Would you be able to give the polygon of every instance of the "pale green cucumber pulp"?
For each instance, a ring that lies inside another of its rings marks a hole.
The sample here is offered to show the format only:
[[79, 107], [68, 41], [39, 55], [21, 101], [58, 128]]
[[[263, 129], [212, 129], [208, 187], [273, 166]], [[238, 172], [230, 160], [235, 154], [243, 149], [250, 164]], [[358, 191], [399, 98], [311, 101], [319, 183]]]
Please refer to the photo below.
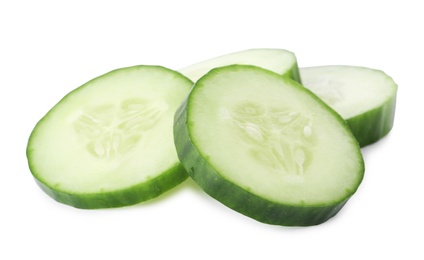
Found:
[[172, 130], [174, 113], [192, 86], [192, 82], [179, 73], [159, 66], [135, 66], [112, 71], [88, 82], [68, 94], [39, 121], [31, 134], [27, 148], [27, 156], [30, 169], [37, 182], [44, 191], [58, 201], [80, 208], [104, 208], [130, 205], [156, 197], [177, 185], [188, 177], [180, 164], [174, 147]]
[[358, 144], [343, 119], [316, 96], [299, 84], [270, 71], [253, 66], [235, 65], [213, 69], [196, 82], [188, 97], [175, 114], [174, 139], [178, 155], [185, 169], [197, 184], [207, 193], [225, 205], [245, 215], [262, 222], [279, 225], [296, 226], [306, 226], [320, 224], [335, 215], [356, 191], [362, 180], [364, 171], [363, 159]]
[[195, 82], [201, 77], [213, 68], [236, 64], [247, 65], [252, 65], [267, 69], [283, 76], [288, 77], [300, 83], [299, 69], [298, 71], [297, 60], [294, 53], [283, 49], [268, 49], [264, 48], [262, 49], [250, 49], [232, 53], [209, 59], [189, 66], [179, 70], [183, 74]]
[[345, 119], [349, 125], [351, 130], [362, 147], [377, 141], [389, 133], [393, 126], [395, 113], [397, 88], [397, 84], [386, 74], [382, 71], [363, 67], [349, 66], [339, 66], [326, 66], [303, 68], [300, 69], [302, 84], [313, 92], [331, 107]]

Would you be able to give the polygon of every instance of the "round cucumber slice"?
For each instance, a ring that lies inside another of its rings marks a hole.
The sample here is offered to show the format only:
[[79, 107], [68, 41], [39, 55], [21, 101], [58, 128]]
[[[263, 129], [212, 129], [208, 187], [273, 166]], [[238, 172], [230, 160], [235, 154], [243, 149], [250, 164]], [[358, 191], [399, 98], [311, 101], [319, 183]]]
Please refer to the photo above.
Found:
[[179, 162], [174, 145], [172, 129], [174, 113], [191, 88], [192, 82], [179, 73], [159, 66], [135, 66], [112, 71], [92, 80], [68, 94], [37, 123], [30, 137], [27, 148], [27, 156], [30, 169], [36, 181], [45, 192], [57, 201], [80, 208], [102, 208], [126, 206], [153, 198], [172, 188], [187, 178], [187, 174]]
[[267, 69], [284, 76], [292, 79], [298, 82], [300, 82], [299, 70], [298, 69], [297, 60], [294, 53], [283, 49], [250, 49], [242, 51], [224, 55], [200, 62], [179, 70], [183, 74], [195, 82], [201, 77], [213, 68], [237, 64], [248, 65], [252, 65]]
[[362, 180], [364, 171], [363, 159], [358, 144], [343, 119], [316, 96], [299, 84], [267, 70], [252, 66], [233, 65], [214, 69], [197, 81], [188, 97], [176, 112], [174, 126], [174, 139], [178, 155], [185, 169], [194, 180], [205, 192], [227, 206], [245, 215], [264, 223], [292, 226], [304, 226], [320, 224], [335, 215], [355, 192]]
[[381, 71], [364, 67], [346, 66], [326, 66], [302, 68], [300, 71], [303, 85], [312, 91], [337, 112], [345, 119], [354, 135], [362, 147], [377, 141], [389, 133], [393, 126], [396, 103], [397, 86], [393, 79]]

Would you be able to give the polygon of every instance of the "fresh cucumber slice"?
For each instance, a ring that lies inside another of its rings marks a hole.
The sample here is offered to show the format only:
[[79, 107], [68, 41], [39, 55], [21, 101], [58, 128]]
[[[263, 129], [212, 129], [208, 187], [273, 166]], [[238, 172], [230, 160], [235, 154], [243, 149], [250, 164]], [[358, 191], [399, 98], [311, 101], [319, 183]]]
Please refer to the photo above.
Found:
[[393, 126], [396, 103], [397, 86], [393, 79], [381, 71], [368, 68], [351, 66], [322, 66], [316, 67], [303, 68], [300, 70], [303, 85], [311, 90], [345, 119], [354, 135], [362, 147], [377, 141], [389, 133]]
[[335, 215], [356, 191], [363, 177], [364, 167], [362, 156], [358, 144], [343, 119], [316, 96], [296, 82], [269, 71], [253, 66], [233, 65], [214, 69], [197, 81], [188, 97], [176, 112], [174, 126], [174, 139], [178, 155], [185, 169], [197, 184], [208, 194], [227, 206], [239, 212], [264, 223], [293, 226], [305, 226], [319, 224]]
[[180, 70], [180, 72], [195, 82], [201, 77], [213, 68], [235, 64], [252, 65], [267, 69], [279, 74], [290, 78], [298, 82], [300, 82], [299, 72], [295, 55], [289, 51], [281, 49], [250, 49], [225, 55], [194, 64]]
[[30, 169], [36, 181], [45, 192], [58, 201], [79, 208], [98, 208], [117, 207], [129, 205], [153, 198], [172, 188], [187, 178], [187, 174], [180, 164], [174, 147], [172, 130], [174, 113], [191, 88], [192, 82], [181, 74], [162, 67], [154, 66], [134, 66], [113, 71], [92, 80], [68, 94], [40, 120], [31, 134], [27, 148], [27, 155]]

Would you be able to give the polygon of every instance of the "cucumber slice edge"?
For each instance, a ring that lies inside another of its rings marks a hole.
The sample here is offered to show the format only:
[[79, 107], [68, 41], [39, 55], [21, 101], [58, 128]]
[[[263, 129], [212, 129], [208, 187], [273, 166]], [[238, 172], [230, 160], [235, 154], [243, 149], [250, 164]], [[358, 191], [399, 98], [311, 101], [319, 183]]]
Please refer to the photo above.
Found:
[[[336, 112], [340, 113], [347, 122], [353, 134], [358, 141], [361, 147], [374, 143], [387, 135], [393, 127], [395, 114], [398, 86], [394, 80], [382, 70], [370, 68], [362, 66], [338, 65], [323, 65], [325, 66], [309, 67], [300, 68], [300, 73], [306, 88], [311, 88], [318, 96], [324, 100], [332, 97], [327, 95], [326, 90], [331, 92], [333, 88], [338, 93], [346, 96], [345, 98], [348, 103], [342, 104], [340, 100], [338, 105], [330, 104]], [[361, 99], [356, 98], [352, 99], [351, 91], [343, 85], [353, 84], [351, 81], [355, 82], [355, 90], [359, 89], [366, 92]], [[372, 99], [378, 99], [372, 105], [368, 102], [361, 110], [354, 110], [357, 112], [348, 112], [343, 116], [349, 106], [350, 110], [355, 106], [360, 106], [365, 98]], [[351, 79], [349, 73], [356, 74], [356, 78]], [[372, 89], [375, 84], [379, 91]], [[319, 83], [323, 81], [327, 83]], [[370, 84], [374, 81], [374, 85]]]

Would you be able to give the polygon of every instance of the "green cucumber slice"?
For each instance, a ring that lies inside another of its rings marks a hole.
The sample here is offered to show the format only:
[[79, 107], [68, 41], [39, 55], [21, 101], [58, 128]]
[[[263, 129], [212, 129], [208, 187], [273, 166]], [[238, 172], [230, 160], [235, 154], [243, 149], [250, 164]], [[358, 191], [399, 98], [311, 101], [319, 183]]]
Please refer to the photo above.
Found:
[[201, 77], [213, 68], [236, 64], [248, 65], [252, 65], [267, 69], [284, 76], [292, 79], [300, 83], [299, 69], [298, 71], [297, 61], [294, 53], [283, 49], [250, 49], [217, 57], [204, 61], [200, 62], [179, 70], [183, 74], [195, 82]]
[[303, 85], [312, 91], [337, 112], [346, 120], [351, 130], [361, 146], [362, 147], [377, 141], [389, 133], [393, 126], [395, 113], [396, 102], [397, 86], [393, 79], [383, 72], [378, 70], [363, 67], [349, 66], [322, 66], [303, 68], [300, 71]]
[[322, 101], [298, 83], [274, 73], [254, 66], [234, 65], [214, 69], [197, 81], [187, 98], [176, 112], [174, 126], [174, 139], [178, 155], [185, 169], [197, 184], [208, 194], [227, 206], [245, 215], [264, 223], [292, 226], [304, 226], [320, 224], [335, 215], [355, 192], [362, 180], [364, 171], [364, 163], [358, 144], [349, 129], [345, 121]]
[[27, 156], [30, 169], [36, 181], [45, 192], [58, 201], [79, 208], [98, 208], [119, 207], [133, 204], [153, 198], [172, 188], [187, 178], [187, 174], [180, 164], [174, 147], [172, 130], [174, 113], [194, 83], [179, 73], [159, 66], [135, 66], [112, 71], [92, 80], [68, 94], [37, 123], [30, 137], [27, 148]]

